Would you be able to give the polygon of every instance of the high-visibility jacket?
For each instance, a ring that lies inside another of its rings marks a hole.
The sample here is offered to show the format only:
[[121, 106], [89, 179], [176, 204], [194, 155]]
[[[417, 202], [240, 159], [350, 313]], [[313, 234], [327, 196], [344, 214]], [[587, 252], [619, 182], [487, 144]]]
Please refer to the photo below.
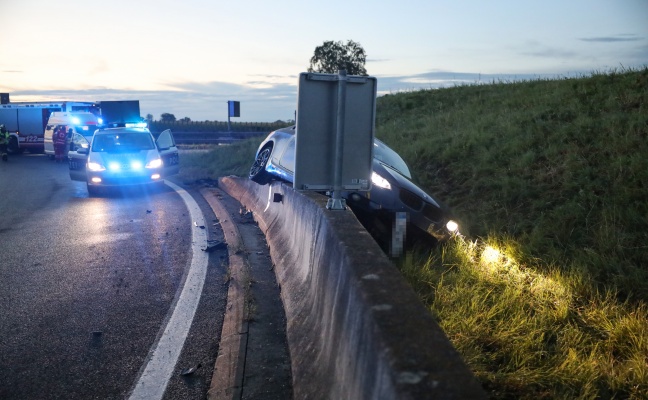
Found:
[[3, 144], [8, 144], [10, 135], [8, 131], [5, 130], [4, 132], [2, 131], [0, 131], [0, 145]]

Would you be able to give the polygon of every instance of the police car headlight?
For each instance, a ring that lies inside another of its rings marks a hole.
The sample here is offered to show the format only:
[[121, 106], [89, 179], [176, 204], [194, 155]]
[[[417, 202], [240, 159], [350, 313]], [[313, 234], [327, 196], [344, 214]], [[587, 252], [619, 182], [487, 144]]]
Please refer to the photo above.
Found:
[[162, 166], [163, 164], [162, 160], [160, 158], [156, 158], [156, 159], [150, 161], [146, 164], [146, 168], [158, 168]]
[[93, 171], [103, 171], [106, 169], [102, 164], [94, 162], [88, 162], [87, 166], [88, 170]]

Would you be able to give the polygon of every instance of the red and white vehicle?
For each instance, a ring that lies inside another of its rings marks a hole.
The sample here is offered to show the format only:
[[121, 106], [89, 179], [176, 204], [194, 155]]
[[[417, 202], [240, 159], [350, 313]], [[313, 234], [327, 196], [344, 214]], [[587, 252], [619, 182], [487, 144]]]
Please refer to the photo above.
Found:
[[95, 115], [99, 115], [99, 108], [97, 104], [92, 102], [76, 102], [66, 101], [64, 102], [19, 102], [0, 104], [0, 124], [4, 124], [10, 135], [8, 150], [11, 153], [20, 153], [26, 150], [32, 153], [44, 153], [44, 134], [46, 129], [51, 115], [56, 112], [84, 112], [91, 113]]

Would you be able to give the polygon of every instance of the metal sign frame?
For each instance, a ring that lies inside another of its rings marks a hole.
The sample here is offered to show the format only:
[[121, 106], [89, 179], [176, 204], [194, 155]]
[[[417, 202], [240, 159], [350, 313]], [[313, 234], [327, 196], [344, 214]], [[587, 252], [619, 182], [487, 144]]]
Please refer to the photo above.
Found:
[[338, 74], [301, 73], [299, 80], [296, 137], [294, 188], [300, 190], [333, 191], [333, 195], [329, 205], [331, 209], [344, 209], [344, 202], [339, 194], [342, 190], [353, 190], [366, 191], [371, 189], [371, 181], [377, 84], [375, 77], [347, 76], [344, 70]]

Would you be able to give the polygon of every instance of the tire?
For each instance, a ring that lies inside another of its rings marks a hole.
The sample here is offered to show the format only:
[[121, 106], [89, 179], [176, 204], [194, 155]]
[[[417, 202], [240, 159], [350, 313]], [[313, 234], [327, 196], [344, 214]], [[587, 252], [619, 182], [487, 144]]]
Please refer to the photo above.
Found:
[[19, 147], [17, 138], [14, 136], [9, 137], [9, 142], [7, 148], [7, 152], [10, 154], [20, 154], [25, 150]]
[[95, 197], [99, 196], [100, 192], [99, 188], [92, 186], [87, 184], [87, 190], [90, 197]]
[[272, 152], [272, 145], [268, 145], [259, 151], [249, 173], [249, 179], [259, 184], [264, 185], [270, 181], [271, 177], [269, 173], [265, 169], [266, 166]]

